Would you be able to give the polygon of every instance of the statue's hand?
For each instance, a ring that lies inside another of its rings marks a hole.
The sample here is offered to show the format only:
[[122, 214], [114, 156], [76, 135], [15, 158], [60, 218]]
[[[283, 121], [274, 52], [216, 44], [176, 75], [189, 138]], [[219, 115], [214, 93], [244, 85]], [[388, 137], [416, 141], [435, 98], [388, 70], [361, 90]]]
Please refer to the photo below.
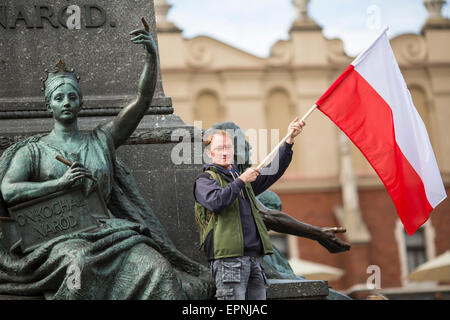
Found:
[[156, 54], [156, 45], [150, 33], [147, 31], [143, 29], [138, 29], [131, 32], [130, 31], [130, 35], [136, 36], [132, 38], [131, 41], [136, 44], [144, 44], [144, 46], [149, 54]]
[[76, 181], [85, 177], [93, 177], [91, 172], [80, 164], [81, 163], [75, 162], [74, 162], [65, 173], [62, 177], [58, 179], [58, 185], [62, 188], [60, 189], [64, 189], [68, 188], [73, 185]]
[[327, 228], [321, 228], [321, 237], [317, 240], [323, 246], [331, 253], [336, 253], [350, 250], [351, 245], [350, 244], [339, 239], [336, 235], [336, 233], [342, 233], [346, 232], [346, 228], [338, 227], [331, 228], [325, 227]]

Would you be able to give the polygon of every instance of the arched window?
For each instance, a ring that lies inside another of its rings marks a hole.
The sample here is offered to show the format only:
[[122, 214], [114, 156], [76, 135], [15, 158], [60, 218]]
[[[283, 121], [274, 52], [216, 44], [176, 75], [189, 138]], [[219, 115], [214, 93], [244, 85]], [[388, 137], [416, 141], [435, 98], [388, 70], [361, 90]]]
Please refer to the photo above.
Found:
[[207, 129], [213, 125], [214, 123], [224, 121], [224, 111], [220, 104], [218, 96], [215, 92], [207, 90], [209, 91], [203, 91], [198, 94], [195, 100], [194, 109], [194, 121], [202, 121], [202, 125], [203, 129]]
[[[277, 88], [270, 91], [267, 97], [265, 114], [266, 114], [267, 141], [267, 154], [275, 147], [279, 140], [283, 138], [287, 133], [287, 128], [289, 124], [296, 116], [293, 104], [292, 103], [291, 98], [287, 90], [281, 88]], [[275, 145], [271, 143], [271, 130], [278, 130], [279, 136], [278, 141], [274, 141]], [[295, 172], [296, 168], [295, 156], [287, 171], [288, 172]]]

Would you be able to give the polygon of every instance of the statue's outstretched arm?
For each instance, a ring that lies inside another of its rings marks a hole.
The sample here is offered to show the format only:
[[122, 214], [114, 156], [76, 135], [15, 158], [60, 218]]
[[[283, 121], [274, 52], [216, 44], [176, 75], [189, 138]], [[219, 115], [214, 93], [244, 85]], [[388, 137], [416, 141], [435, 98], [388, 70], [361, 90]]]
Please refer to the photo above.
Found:
[[155, 89], [157, 78], [157, 52], [155, 43], [151, 35], [148, 30], [139, 29], [131, 32], [130, 34], [134, 36], [131, 41], [136, 44], [143, 44], [147, 51], [146, 60], [138, 85], [138, 92], [136, 100], [131, 103], [120, 111], [120, 113], [109, 123], [107, 125], [112, 135], [116, 149], [127, 140], [137, 127], [142, 119], [151, 103]]
[[351, 245], [339, 239], [335, 234], [345, 232], [345, 228], [321, 228], [304, 223], [299, 221], [285, 213], [265, 207], [258, 199], [255, 203], [262, 215], [264, 223], [268, 228], [277, 232], [284, 233], [307, 238], [309, 239], [316, 240], [330, 252], [335, 253], [349, 250]]

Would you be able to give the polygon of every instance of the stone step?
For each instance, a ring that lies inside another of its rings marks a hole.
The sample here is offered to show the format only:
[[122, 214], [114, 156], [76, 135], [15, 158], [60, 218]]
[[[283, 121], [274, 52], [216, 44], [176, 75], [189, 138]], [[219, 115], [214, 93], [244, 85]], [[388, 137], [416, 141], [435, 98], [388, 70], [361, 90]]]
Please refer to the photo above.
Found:
[[329, 287], [327, 281], [311, 280], [275, 279], [268, 279], [267, 299], [270, 300], [285, 299], [283, 300], [318, 299], [325, 299], [329, 294]]
[[0, 295], [0, 301], [7, 300], [45, 300], [44, 296], [27, 296], [9, 295]]
[[[267, 296], [268, 300], [286, 299], [290, 300], [311, 299], [326, 299], [329, 293], [327, 281], [307, 280], [274, 279], [268, 279], [268, 285]], [[6, 295], [0, 295], [0, 300], [44, 300], [44, 296], [28, 296]]]

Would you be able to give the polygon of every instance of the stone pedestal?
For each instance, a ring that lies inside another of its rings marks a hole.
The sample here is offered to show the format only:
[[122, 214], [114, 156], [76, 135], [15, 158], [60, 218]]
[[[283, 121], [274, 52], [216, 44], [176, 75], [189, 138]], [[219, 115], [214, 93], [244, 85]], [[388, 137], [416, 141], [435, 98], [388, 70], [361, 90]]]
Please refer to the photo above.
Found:
[[[199, 235], [194, 216], [194, 203], [193, 186], [195, 179], [202, 171], [202, 165], [200, 161], [194, 162], [195, 154], [201, 155], [201, 131], [197, 132], [192, 126], [187, 126], [175, 115], [166, 116], [146, 116], [141, 128], [132, 136], [127, 145], [121, 146], [118, 150], [118, 155], [132, 171], [141, 192], [149, 205], [156, 214], [179, 250], [193, 259], [206, 264], [206, 261], [199, 249]], [[182, 136], [184, 143], [189, 143], [191, 157], [187, 156], [187, 163], [176, 164], [172, 160], [172, 151], [178, 160], [180, 155], [178, 151], [180, 147], [178, 137], [180, 131], [186, 135]], [[194, 136], [198, 141], [194, 145]]]

